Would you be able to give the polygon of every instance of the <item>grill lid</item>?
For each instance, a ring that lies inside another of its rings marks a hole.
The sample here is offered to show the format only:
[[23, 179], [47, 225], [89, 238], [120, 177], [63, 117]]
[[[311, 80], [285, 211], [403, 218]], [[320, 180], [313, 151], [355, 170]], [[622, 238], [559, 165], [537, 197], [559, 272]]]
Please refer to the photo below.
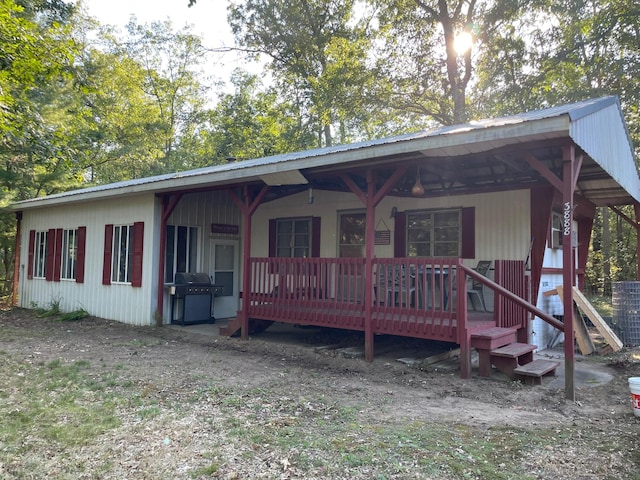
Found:
[[211, 285], [210, 279], [208, 274], [204, 272], [195, 273], [191, 272], [176, 272], [174, 282], [177, 285], [196, 285], [207, 286]]

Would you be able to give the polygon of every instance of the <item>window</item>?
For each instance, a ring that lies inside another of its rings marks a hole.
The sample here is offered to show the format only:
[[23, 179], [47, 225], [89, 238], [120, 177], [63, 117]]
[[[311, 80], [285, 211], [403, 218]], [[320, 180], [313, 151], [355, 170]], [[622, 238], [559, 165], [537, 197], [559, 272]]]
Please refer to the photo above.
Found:
[[[550, 237], [548, 240], [548, 246], [553, 249], [563, 249], [563, 215], [553, 210], [551, 220], [551, 226]], [[578, 243], [576, 226], [575, 221], [572, 220], [571, 242], [573, 247], [577, 247]]]
[[133, 229], [131, 225], [124, 225], [120, 226], [114, 226], [113, 233], [113, 248], [111, 276], [111, 281], [117, 283], [130, 283], [131, 279], [133, 233]]
[[198, 228], [194, 227], [167, 225], [166, 232], [165, 265], [165, 282], [170, 283], [174, 281], [176, 272], [193, 272], [197, 271], [197, 260]]
[[31, 230], [29, 234], [27, 279], [42, 278], [48, 281], [73, 280], [77, 283], [84, 283], [84, 269], [86, 238], [86, 227], [82, 226], [75, 229], [50, 229], [46, 231], [39, 231]]
[[33, 262], [33, 278], [45, 278], [46, 274], [47, 242], [48, 232], [44, 231], [37, 231], [35, 234], [35, 238]]
[[311, 256], [311, 218], [302, 218], [300, 219], [283, 219], [277, 220], [276, 229], [276, 257], [289, 257], [302, 258]]
[[300, 258], [309, 257], [320, 257], [320, 243], [321, 221], [321, 217], [305, 217], [301, 218], [293, 218], [269, 219], [268, 252], [269, 257], [296, 257]]
[[407, 255], [418, 257], [458, 257], [461, 253], [461, 209], [443, 210], [407, 213]]
[[144, 238], [144, 222], [136, 222], [132, 225], [115, 225], [109, 224], [105, 225], [103, 268], [102, 285], [108, 285], [115, 283], [129, 284], [134, 287], [142, 287], [142, 269]]
[[338, 253], [340, 258], [353, 257], [364, 257], [365, 253], [366, 223], [366, 213], [343, 213], [339, 215], [339, 238]]
[[62, 230], [62, 237], [61, 268], [61, 278], [68, 280], [76, 280], [77, 251], [78, 247], [78, 230], [73, 230]]

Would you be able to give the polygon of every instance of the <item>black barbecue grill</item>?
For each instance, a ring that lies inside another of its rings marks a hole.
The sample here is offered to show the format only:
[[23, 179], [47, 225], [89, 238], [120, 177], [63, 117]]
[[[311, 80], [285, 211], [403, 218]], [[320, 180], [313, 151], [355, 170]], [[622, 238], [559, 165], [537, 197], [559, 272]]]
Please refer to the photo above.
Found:
[[[177, 323], [181, 325], [204, 323], [211, 323], [215, 322], [215, 318], [213, 314], [213, 297], [220, 294], [223, 291], [221, 286], [211, 284], [208, 273], [200, 273], [178, 272], [175, 275], [171, 305], [171, 323]], [[174, 313], [178, 310], [178, 318], [174, 320]]]

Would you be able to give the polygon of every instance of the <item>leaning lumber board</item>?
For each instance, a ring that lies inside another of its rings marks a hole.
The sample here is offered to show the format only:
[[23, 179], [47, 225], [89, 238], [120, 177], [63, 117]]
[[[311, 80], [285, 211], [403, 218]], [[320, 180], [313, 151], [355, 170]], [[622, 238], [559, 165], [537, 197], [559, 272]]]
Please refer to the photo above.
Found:
[[[595, 351], [595, 347], [589, 334], [585, 323], [581, 316], [576, 316], [574, 308], [572, 304], [572, 318], [573, 328], [580, 351], [583, 355], [590, 355]], [[563, 300], [563, 286], [560, 286], [555, 287], [562, 303]]]
[[621, 341], [611, 329], [578, 288], [574, 286], [573, 289], [573, 296], [574, 300], [578, 306], [588, 317], [614, 351], [619, 351], [623, 346]]

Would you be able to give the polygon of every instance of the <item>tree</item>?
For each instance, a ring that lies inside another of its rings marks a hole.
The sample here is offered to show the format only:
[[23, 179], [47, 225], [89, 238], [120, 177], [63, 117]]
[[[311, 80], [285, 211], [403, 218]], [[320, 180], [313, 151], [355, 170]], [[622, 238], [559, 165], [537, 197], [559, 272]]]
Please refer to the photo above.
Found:
[[[73, 157], [64, 123], [50, 105], [53, 91], [69, 79], [73, 59], [77, 50], [70, 33], [68, 22], [72, 10], [64, 2], [24, 1], [19, 4], [11, 0], [0, 0], [0, 100], [0, 187], [2, 194], [0, 204], [67, 189], [75, 182], [69, 172]], [[13, 274], [13, 220], [10, 215], [2, 214], [0, 220], [2, 231], [0, 238], [0, 271], [7, 289]]]
[[310, 133], [298, 128], [299, 113], [295, 106], [282, 101], [273, 88], [262, 92], [262, 86], [258, 77], [237, 70], [231, 78], [236, 90], [232, 93], [223, 95], [210, 116], [209, 129], [203, 133], [203, 141], [210, 153], [207, 157], [223, 163], [226, 159], [247, 159], [256, 158], [305, 149], [313, 145], [314, 138]]
[[143, 89], [147, 96], [152, 99], [159, 111], [158, 125], [163, 132], [163, 149], [161, 162], [165, 164], [164, 171], [188, 168], [175, 154], [182, 134], [201, 118], [200, 114], [205, 107], [206, 89], [200, 79], [203, 75], [200, 66], [206, 57], [199, 37], [191, 34], [188, 27], [176, 32], [172, 30], [171, 22], [154, 22], [149, 25], [138, 25], [133, 18], [127, 27], [129, 37], [126, 42], [125, 53], [142, 64], [145, 74]]
[[373, 76], [366, 69], [366, 59], [369, 46], [369, 39], [366, 25], [352, 21], [355, 0], [297, 0], [285, 2], [281, 0], [250, 0], [230, 5], [229, 21], [238, 44], [249, 53], [266, 55], [270, 59], [269, 67], [280, 90], [288, 102], [298, 104], [302, 113], [301, 126], [317, 134], [317, 146], [330, 145], [335, 141], [332, 129], [337, 125], [343, 141], [348, 141], [349, 135], [348, 129], [349, 121], [365, 111], [358, 106], [373, 82]]

